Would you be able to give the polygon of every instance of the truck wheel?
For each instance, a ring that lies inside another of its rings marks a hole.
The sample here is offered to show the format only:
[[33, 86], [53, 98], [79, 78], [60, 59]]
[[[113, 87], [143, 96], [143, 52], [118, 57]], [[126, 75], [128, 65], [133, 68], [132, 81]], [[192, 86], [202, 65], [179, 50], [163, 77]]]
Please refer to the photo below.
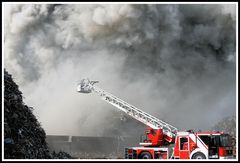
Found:
[[206, 159], [205, 155], [203, 153], [199, 152], [195, 153], [192, 157], [192, 159]]
[[142, 152], [139, 157], [139, 159], [152, 159], [152, 155], [148, 152]]

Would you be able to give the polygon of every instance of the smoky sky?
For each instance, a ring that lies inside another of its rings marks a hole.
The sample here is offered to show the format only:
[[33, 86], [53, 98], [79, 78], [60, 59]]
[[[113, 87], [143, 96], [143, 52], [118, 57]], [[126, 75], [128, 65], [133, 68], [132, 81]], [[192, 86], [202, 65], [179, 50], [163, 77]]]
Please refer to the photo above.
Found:
[[128, 117], [109, 104], [101, 100], [96, 94], [80, 94], [76, 92], [77, 83], [83, 78], [87, 78], [100, 81], [98, 86], [117, 96], [131, 104], [180, 129], [208, 129], [224, 117], [236, 114], [236, 16], [234, 4], [120, 4], [66, 4], [62, 5], [26, 4], [4, 4], [4, 67], [13, 75], [23, 94], [25, 103], [34, 108], [34, 113], [41, 123], [47, 134], [63, 134], [96, 136], [111, 135], [129, 136], [143, 130], [144, 125]]

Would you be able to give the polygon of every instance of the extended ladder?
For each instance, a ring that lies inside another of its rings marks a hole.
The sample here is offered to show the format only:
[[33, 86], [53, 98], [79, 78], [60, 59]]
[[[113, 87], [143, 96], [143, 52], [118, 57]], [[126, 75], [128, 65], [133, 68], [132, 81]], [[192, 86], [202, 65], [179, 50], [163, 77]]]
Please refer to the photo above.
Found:
[[145, 112], [128, 103], [113, 95], [93, 85], [97, 82], [94, 82], [90, 81], [87, 79], [83, 79], [81, 83], [79, 83], [78, 88], [78, 92], [86, 93], [90, 93], [93, 91], [99, 95], [103, 100], [111, 104], [117, 108], [121, 110], [130, 116], [141, 122], [150, 127], [154, 129], [157, 129], [162, 128], [164, 133], [165, 134], [169, 136], [174, 137], [176, 134], [177, 130], [178, 129], [173, 126]]

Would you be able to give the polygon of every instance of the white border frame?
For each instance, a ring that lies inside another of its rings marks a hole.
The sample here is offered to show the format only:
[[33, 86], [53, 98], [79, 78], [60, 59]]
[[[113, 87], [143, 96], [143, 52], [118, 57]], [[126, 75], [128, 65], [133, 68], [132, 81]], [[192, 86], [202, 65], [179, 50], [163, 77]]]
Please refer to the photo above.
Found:
[[[235, 4], [236, 6], [236, 149], [236, 159], [226, 161], [234, 161], [238, 160], [238, 108], [238, 2], [2, 2], [2, 47], [4, 47], [4, 5], [7, 4]], [[126, 159], [72, 159], [42, 159], [16, 159], [18, 160], [10, 159], [4, 159], [4, 152], [3, 154], [4, 148], [4, 132], [3, 127], [4, 129], [4, 123], [2, 123], [2, 161], [123, 161]], [[2, 86], [4, 85], [4, 48], [2, 48]], [[4, 87], [2, 87], [2, 118], [2, 122], [4, 122], [4, 101]], [[166, 161], [187, 161], [185, 160], [163, 160]], [[216, 160], [210, 160], [213, 161], [223, 161], [218, 159]], [[145, 161], [143, 160], [132, 160], [133, 161]], [[150, 161], [160, 161], [158, 160], [147, 160]], [[130, 160], [126, 160], [126, 161], [130, 161]], [[202, 160], [198, 160], [196, 161], [200, 161]]]

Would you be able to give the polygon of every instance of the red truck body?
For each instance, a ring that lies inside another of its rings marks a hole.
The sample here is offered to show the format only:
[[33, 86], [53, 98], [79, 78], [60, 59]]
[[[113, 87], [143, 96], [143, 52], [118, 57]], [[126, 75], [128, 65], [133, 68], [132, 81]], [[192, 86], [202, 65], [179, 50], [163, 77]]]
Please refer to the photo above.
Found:
[[135, 147], [125, 148], [125, 158], [128, 159], [229, 159], [233, 158], [233, 148], [231, 144], [231, 138], [229, 135], [222, 132], [200, 132], [194, 133], [193, 131], [189, 131], [177, 132], [175, 138], [171, 138], [163, 134], [162, 129], [152, 129], [148, 127], [145, 132], [145, 136], [143, 141], [144, 142], [140, 143], [141, 147]]

